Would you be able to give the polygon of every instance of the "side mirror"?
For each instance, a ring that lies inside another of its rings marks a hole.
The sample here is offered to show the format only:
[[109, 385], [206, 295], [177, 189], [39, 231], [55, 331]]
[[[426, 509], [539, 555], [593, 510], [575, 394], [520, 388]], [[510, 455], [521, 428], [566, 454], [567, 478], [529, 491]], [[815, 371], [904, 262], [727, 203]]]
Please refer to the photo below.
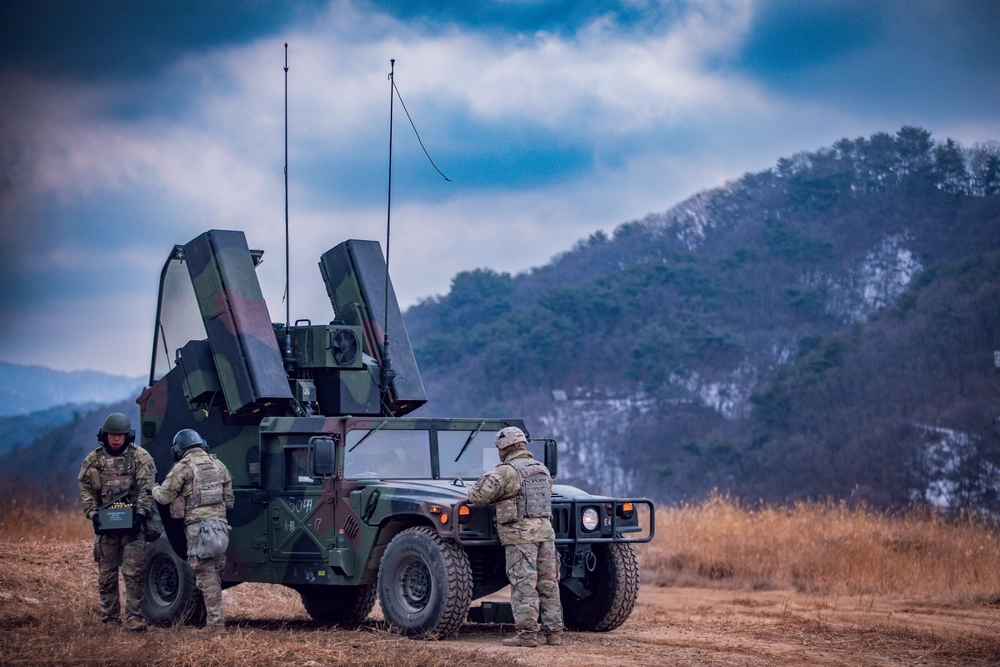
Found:
[[326, 477], [332, 475], [337, 471], [336, 458], [336, 445], [335, 441], [329, 438], [324, 438], [316, 437], [311, 439], [311, 443], [313, 451], [313, 472], [315, 477]]
[[552, 478], [556, 478], [558, 470], [558, 453], [557, 442], [553, 439], [545, 439], [544, 462], [550, 473]]

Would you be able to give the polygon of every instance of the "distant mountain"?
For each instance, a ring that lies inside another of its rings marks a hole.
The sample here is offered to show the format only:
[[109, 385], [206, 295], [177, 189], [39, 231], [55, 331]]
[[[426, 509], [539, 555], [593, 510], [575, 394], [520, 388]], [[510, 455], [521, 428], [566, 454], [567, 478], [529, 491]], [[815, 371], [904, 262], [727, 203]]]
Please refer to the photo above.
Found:
[[9, 451], [0, 457], [0, 474], [6, 477], [20, 478], [31, 482], [54, 500], [73, 500], [78, 494], [77, 478], [84, 456], [98, 446], [96, 436], [108, 414], [114, 412], [121, 412], [127, 415], [135, 427], [139, 422], [139, 407], [133, 400], [126, 400], [121, 402], [103, 406], [85, 413], [77, 412], [72, 419], [40, 434], [30, 445]]
[[951, 140], [936, 143], [925, 130], [906, 126], [894, 135], [880, 133], [779, 160], [775, 167], [698, 194], [666, 212], [618, 226], [611, 235], [598, 232], [544, 266], [516, 276], [481, 269], [456, 275], [449, 293], [409, 308], [404, 317], [430, 399], [423, 416], [516, 416], [525, 418], [534, 435], [554, 435], [561, 444], [561, 477], [610, 493], [643, 493], [663, 502], [699, 497], [717, 487], [752, 499], [853, 498], [891, 507], [920, 499], [937, 505], [1000, 508], [1000, 434], [996, 428], [1000, 388], [994, 356], [1000, 342], [1000, 143], [990, 142], [966, 149]]
[[80, 415], [86, 414], [101, 406], [97, 403], [87, 403], [83, 404], [69, 404], [34, 412], [24, 415], [0, 417], [0, 454], [12, 449], [16, 449], [30, 444], [40, 435], [59, 425], [78, 419]]
[[0, 417], [11, 415], [24, 415], [56, 406], [68, 404], [101, 404], [114, 403], [130, 397], [137, 397], [145, 383], [145, 378], [110, 375], [96, 371], [59, 371], [39, 366], [29, 366], [0, 362]]

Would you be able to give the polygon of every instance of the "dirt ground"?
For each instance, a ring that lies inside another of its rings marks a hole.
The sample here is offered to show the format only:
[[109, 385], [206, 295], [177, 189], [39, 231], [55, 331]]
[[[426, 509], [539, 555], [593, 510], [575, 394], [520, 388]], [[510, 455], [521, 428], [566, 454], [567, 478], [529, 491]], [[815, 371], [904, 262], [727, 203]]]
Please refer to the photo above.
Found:
[[1000, 665], [1000, 601], [959, 605], [874, 596], [848, 597], [787, 591], [758, 591], [643, 584], [633, 616], [620, 629], [603, 634], [568, 633], [564, 647], [512, 648], [499, 646], [499, 640], [512, 632], [511, 626], [465, 625], [455, 638], [438, 642], [406, 640], [387, 630], [377, 609], [367, 623], [356, 631], [323, 627], [310, 621], [294, 592], [277, 586], [245, 584], [224, 592], [229, 630], [225, 636], [208, 638], [186, 629], [154, 628], [140, 636], [104, 627], [97, 622], [96, 570], [86, 541], [67, 544], [0, 544], [0, 664], [116, 664], [389, 665], [395, 667], [448, 664], [589, 666], [664, 665]]
[[530, 650], [531, 663], [566, 666], [689, 665], [751, 666], [760, 665], [1000, 665], [1000, 605], [959, 606], [912, 600], [814, 595], [792, 591], [759, 591], [642, 585], [634, 614], [620, 629], [606, 634], [569, 633], [564, 648], [512, 649], [490, 646], [496, 642], [496, 631], [467, 624], [452, 644], [515, 658]]

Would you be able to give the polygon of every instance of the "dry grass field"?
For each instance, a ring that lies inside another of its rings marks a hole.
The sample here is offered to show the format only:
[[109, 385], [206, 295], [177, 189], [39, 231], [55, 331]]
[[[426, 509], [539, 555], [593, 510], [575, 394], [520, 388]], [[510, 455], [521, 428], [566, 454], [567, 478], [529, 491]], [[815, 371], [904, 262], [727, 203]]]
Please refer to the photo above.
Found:
[[797, 591], [872, 596], [906, 596], [952, 603], [1000, 603], [1000, 526], [975, 517], [949, 518], [921, 509], [892, 514], [838, 504], [799, 503], [793, 506], [750, 509], [728, 498], [715, 496], [700, 504], [657, 510], [655, 539], [648, 547], [637, 549], [642, 569], [660, 583], [677, 584], [708, 581], [717, 586], [755, 589], [792, 589]]
[[658, 510], [656, 540], [638, 547], [644, 582], [634, 614], [622, 628], [606, 634], [569, 633], [564, 648], [508, 649], [497, 644], [510, 627], [465, 625], [454, 639], [440, 642], [411, 641], [386, 629], [377, 610], [360, 630], [322, 627], [309, 619], [295, 593], [278, 586], [243, 584], [224, 592], [229, 629], [225, 636], [208, 638], [186, 628], [154, 628], [140, 636], [104, 627], [97, 620], [96, 568], [92, 560], [90, 525], [73, 511], [43, 511], [31, 501], [17, 505], [0, 492], [8, 510], [0, 515], [0, 664], [147, 665], [384, 665], [394, 667], [449, 665], [623, 665], [1000, 665], [1000, 559], [992, 525], [976, 520], [951, 521], [918, 512], [893, 516], [835, 505], [809, 505], [751, 510], [720, 497], [696, 506]]

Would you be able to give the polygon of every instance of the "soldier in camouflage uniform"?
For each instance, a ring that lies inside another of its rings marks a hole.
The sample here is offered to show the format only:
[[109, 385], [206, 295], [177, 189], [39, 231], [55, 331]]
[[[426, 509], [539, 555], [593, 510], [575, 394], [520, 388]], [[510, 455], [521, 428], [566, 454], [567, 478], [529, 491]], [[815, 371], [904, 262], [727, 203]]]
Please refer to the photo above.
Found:
[[[202, 592], [207, 614], [207, 626], [210, 631], [222, 631], [224, 627], [220, 573], [226, 562], [224, 544], [221, 553], [208, 557], [198, 556], [199, 536], [203, 532], [224, 530], [227, 544], [229, 527], [226, 519], [227, 509], [233, 508], [235, 499], [232, 487], [232, 477], [225, 465], [214, 456], [207, 452], [208, 446], [200, 435], [192, 429], [183, 429], [175, 435], [171, 452], [176, 463], [162, 484], [152, 488], [153, 498], [161, 504], [170, 504], [171, 517], [184, 519], [189, 564], [194, 572], [198, 589]], [[202, 536], [203, 546], [206, 539]]]
[[147, 626], [141, 612], [144, 582], [145, 518], [153, 509], [150, 492], [155, 480], [156, 465], [146, 450], [134, 444], [135, 434], [126, 415], [114, 412], [106, 418], [98, 435], [100, 446], [85, 458], [79, 474], [79, 482], [84, 514], [98, 529], [98, 508], [127, 491], [129, 501], [133, 504], [135, 521], [131, 530], [115, 531], [95, 536], [94, 556], [99, 569], [98, 582], [101, 618], [104, 623], [120, 623], [120, 605], [118, 583], [118, 572], [120, 567], [126, 590], [125, 627], [130, 630], [142, 632]]
[[555, 535], [551, 523], [551, 475], [543, 463], [535, 460], [526, 448], [528, 440], [518, 427], [507, 427], [498, 432], [495, 441], [502, 462], [468, 490], [468, 500], [475, 505], [495, 504], [498, 534], [505, 550], [507, 575], [511, 585], [511, 600], [517, 635], [502, 642], [505, 646], [538, 646], [539, 615], [546, 643], [550, 645], [562, 645], [563, 618], [559, 589], [559, 556], [554, 543]]

